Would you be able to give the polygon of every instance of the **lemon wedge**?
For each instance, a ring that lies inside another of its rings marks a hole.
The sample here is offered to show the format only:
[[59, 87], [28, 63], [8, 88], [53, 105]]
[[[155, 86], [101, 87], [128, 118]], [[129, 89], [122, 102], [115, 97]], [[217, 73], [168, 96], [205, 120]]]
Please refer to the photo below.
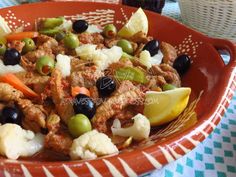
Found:
[[158, 92], [152, 91], [146, 93], [145, 103], [144, 110], [144, 114], [149, 120], [152, 126], [158, 126], [169, 122], [173, 120], [179, 116], [187, 106], [189, 98], [191, 92], [191, 88], [185, 87], [181, 87], [183, 88], [179, 88], [167, 91], [162, 92]]
[[126, 38], [128, 38], [132, 36], [136, 33], [141, 31], [146, 34], [148, 33], [148, 20], [146, 15], [142, 9], [143, 8], [139, 8], [130, 18], [126, 24], [122, 27], [118, 33], [119, 36]]

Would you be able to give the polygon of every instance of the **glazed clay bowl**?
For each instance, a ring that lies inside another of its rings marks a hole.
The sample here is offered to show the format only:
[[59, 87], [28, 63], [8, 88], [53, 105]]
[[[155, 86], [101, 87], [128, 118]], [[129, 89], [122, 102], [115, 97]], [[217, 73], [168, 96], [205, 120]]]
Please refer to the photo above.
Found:
[[[0, 159], [0, 176], [6, 175], [25, 176], [78, 176], [134, 176], [145, 173], [154, 169], [160, 168], [164, 165], [181, 157], [194, 148], [210, 134], [221, 119], [228, 105], [236, 87], [235, 79], [236, 51], [234, 44], [225, 40], [209, 38], [180, 24], [172, 19], [150, 12], [146, 11], [149, 22], [149, 34], [162, 41], [168, 42], [177, 48], [178, 54], [186, 54], [190, 56], [192, 60], [192, 64], [190, 70], [183, 76], [182, 80], [183, 86], [191, 87], [192, 91], [189, 105], [182, 115], [168, 125], [152, 131], [150, 138], [133, 147], [121, 152], [117, 155], [108, 156], [88, 161], [47, 161], [43, 159], [36, 158], [28, 159], [20, 159], [16, 161], [8, 160], [4, 158]], [[29, 30], [34, 27], [34, 20], [40, 17], [52, 17], [65, 15], [68, 18], [72, 18], [78, 15], [92, 23], [98, 23], [102, 25], [109, 23], [113, 23], [120, 28], [136, 9], [127, 6], [98, 3], [74, 2], [47, 2], [45, 3], [37, 3], [0, 9], [0, 13], [8, 22], [11, 28], [16, 28], [23, 25]], [[228, 51], [230, 55], [230, 59], [229, 64], [225, 65], [218, 51], [220, 49]]]

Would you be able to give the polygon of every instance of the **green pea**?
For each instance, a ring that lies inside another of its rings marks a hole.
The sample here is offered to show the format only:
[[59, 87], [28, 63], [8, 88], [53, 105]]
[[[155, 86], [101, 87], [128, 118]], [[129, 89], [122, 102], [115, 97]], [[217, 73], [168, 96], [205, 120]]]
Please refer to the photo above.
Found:
[[36, 62], [36, 68], [39, 73], [43, 75], [47, 75], [51, 73], [51, 72], [54, 67], [55, 63], [54, 59], [48, 56], [42, 56], [44, 57], [40, 57]]
[[78, 36], [72, 33], [68, 33], [68, 35], [67, 33], [63, 40], [64, 41], [64, 45], [68, 48], [70, 49], [74, 49], [79, 46], [79, 41]]
[[0, 42], [0, 55], [3, 56], [6, 50], [6, 45], [2, 42]]
[[22, 40], [25, 44], [25, 45], [22, 50], [23, 53], [27, 53], [27, 52], [35, 50], [36, 46], [33, 40], [34, 39], [29, 38], [25, 38]]
[[133, 47], [131, 43], [127, 40], [123, 39], [122, 39], [117, 42], [117, 46], [121, 47], [124, 53], [125, 52], [128, 54], [133, 54]]
[[109, 24], [105, 26], [103, 30], [103, 32], [104, 36], [108, 38], [112, 38], [116, 36], [117, 32], [117, 31], [116, 27], [112, 24]]
[[177, 87], [171, 84], [164, 84], [163, 87], [163, 91], [172, 90], [176, 88]]
[[57, 41], [60, 42], [62, 39], [63, 41], [63, 37], [64, 38], [66, 34], [62, 31], [59, 32], [55, 34], [57, 35], [54, 36]]
[[68, 123], [68, 127], [69, 131], [74, 138], [78, 137], [83, 134], [87, 132], [92, 130], [91, 122], [90, 121], [87, 116], [86, 116], [83, 114], [78, 114], [74, 116], [69, 119]]

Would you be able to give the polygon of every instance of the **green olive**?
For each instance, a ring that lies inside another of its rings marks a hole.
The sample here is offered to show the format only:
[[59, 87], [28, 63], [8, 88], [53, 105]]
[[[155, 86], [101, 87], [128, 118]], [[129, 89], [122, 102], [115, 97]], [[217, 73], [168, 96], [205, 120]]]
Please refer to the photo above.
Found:
[[117, 46], [121, 47], [124, 53], [125, 52], [128, 54], [133, 54], [133, 47], [131, 43], [127, 40], [123, 39], [122, 39], [117, 42]]
[[2, 42], [0, 42], [0, 55], [3, 56], [6, 50], [6, 45]]
[[87, 116], [86, 116], [83, 114], [78, 114], [74, 116], [69, 119], [68, 123], [68, 127], [69, 131], [74, 138], [78, 137], [83, 134], [87, 132], [92, 130], [91, 122], [90, 121]]
[[109, 24], [105, 26], [103, 30], [103, 32], [104, 36], [108, 38], [112, 38], [116, 36], [117, 32], [117, 31], [116, 27], [112, 24]]
[[4, 36], [0, 36], [0, 43], [2, 43], [6, 45], [7, 41], [7, 40]]
[[43, 75], [47, 75], [51, 73], [51, 72], [54, 67], [54, 63], [55, 65], [54, 59], [48, 56], [42, 56], [44, 57], [40, 57], [36, 62], [36, 68], [39, 73]]
[[27, 52], [35, 50], [36, 46], [33, 40], [34, 39], [29, 38], [25, 38], [21, 40], [25, 43], [25, 45], [22, 50], [23, 53], [27, 53]]
[[67, 33], [63, 40], [64, 41], [64, 45], [68, 48], [70, 49], [74, 49], [79, 46], [79, 41], [78, 36], [72, 33], [68, 33], [68, 35]]
[[66, 34], [62, 31], [61, 31], [57, 33], [56, 33], [54, 37], [59, 43], [62, 39], [63, 41], [63, 37], [64, 38]]
[[174, 85], [170, 84], [164, 84], [163, 87], [163, 91], [172, 90], [176, 88]]

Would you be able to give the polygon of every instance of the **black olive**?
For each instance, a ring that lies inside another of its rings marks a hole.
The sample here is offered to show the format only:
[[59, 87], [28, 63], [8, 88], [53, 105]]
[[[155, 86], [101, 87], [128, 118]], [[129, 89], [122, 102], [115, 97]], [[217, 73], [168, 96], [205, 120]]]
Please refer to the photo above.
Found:
[[87, 30], [89, 25], [88, 22], [87, 22], [84, 20], [78, 20], [74, 21], [72, 26], [73, 30], [77, 33], [81, 33], [86, 31]]
[[116, 90], [116, 85], [115, 81], [111, 78], [106, 76], [102, 77], [101, 77], [97, 80], [96, 85], [97, 88], [100, 95], [100, 96], [104, 97], [108, 96]]
[[180, 75], [182, 75], [187, 72], [190, 67], [191, 63], [191, 59], [186, 55], [181, 55], [177, 57], [173, 64], [173, 66], [177, 71]]
[[149, 52], [152, 57], [153, 56], [157, 54], [159, 50], [159, 42], [156, 40], [152, 40], [147, 43], [146, 44], [143, 49], [144, 50], [150, 51]]
[[21, 54], [14, 48], [10, 48], [6, 50], [3, 58], [3, 63], [6, 65], [15, 65], [20, 63], [21, 58]]
[[90, 119], [94, 116], [96, 112], [96, 108], [95, 104], [90, 97], [87, 96], [83, 94], [78, 94], [75, 98], [75, 100], [73, 106], [75, 114], [83, 114], [85, 115]]
[[16, 107], [13, 107], [7, 106], [5, 107], [4, 107], [1, 113], [0, 122], [3, 124], [8, 123], [12, 123], [16, 124], [21, 125], [21, 116], [22, 118], [20, 110]]

